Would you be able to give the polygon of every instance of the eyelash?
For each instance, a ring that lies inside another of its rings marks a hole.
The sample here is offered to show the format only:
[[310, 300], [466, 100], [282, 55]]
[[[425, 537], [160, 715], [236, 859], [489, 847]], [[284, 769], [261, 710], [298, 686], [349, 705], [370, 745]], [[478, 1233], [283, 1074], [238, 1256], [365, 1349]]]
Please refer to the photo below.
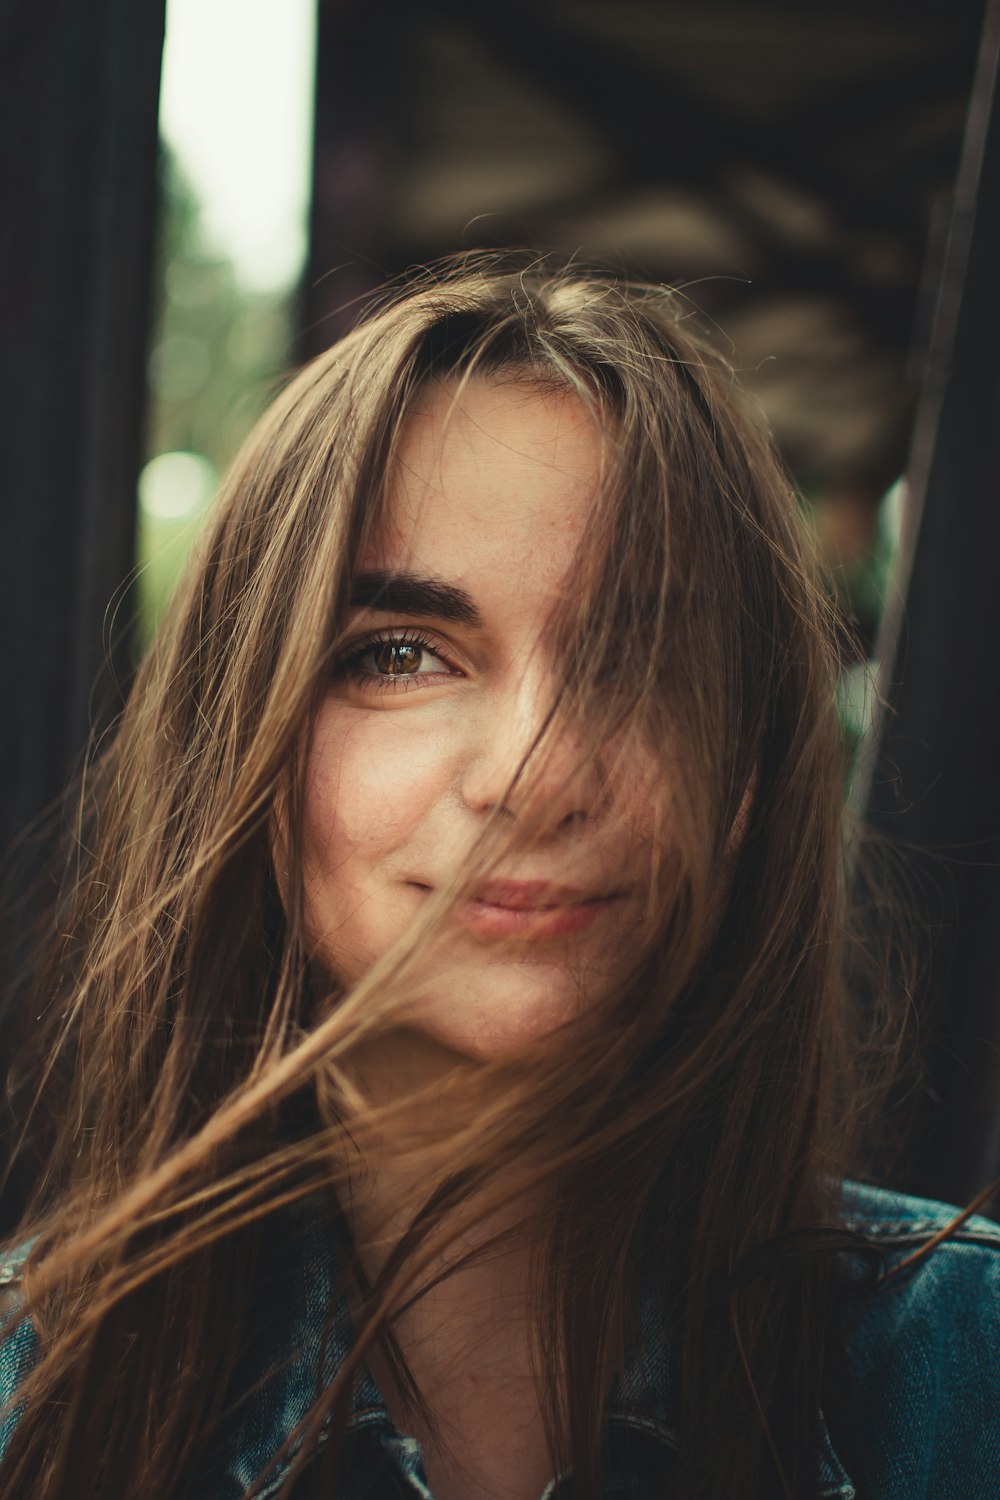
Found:
[[407, 691], [412, 685], [421, 685], [431, 678], [444, 676], [444, 673], [384, 674], [360, 670], [360, 662], [374, 649], [381, 645], [412, 646], [433, 656], [451, 670], [454, 670], [440, 647], [415, 630], [409, 629], [396, 630], [389, 629], [376, 632], [360, 641], [335, 666], [335, 676], [347, 678], [362, 689], [383, 692]]

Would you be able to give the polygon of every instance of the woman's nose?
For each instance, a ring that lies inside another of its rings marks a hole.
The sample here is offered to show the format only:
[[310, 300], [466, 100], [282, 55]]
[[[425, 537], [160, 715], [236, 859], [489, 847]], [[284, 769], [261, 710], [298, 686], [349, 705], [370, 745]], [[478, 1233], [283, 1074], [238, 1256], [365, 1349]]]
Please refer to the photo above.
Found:
[[467, 807], [481, 815], [499, 809], [522, 820], [535, 836], [551, 835], [575, 823], [594, 820], [602, 801], [601, 777], [593, 749], [553, 712], [551, 693], [524, 681], [513, 692], [495, 694], [479, 719], [464, 770], [462, 793]]

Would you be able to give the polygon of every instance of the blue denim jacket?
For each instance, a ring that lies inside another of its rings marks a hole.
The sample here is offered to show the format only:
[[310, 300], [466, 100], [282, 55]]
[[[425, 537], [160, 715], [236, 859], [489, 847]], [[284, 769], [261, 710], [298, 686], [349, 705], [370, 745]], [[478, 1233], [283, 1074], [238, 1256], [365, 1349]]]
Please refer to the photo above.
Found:
[[[917, 1265], [891, 1275], [870, 1292], [845, 1299], [844, 1334], [853, 1385], [864, 1480], [850, 1473], [822, 1421], [819, 1461], [820, 1495], [830, 1500], [1000, 1500], [1000, 1226], [977, 1215]], [[254, 1350], [247, 1385], [256, 1391], [213, 1446], [211, 1461], [191, 1500], [239, 1500], [300, 1422], [314, 1397], [322, 1330], [335, 1289], [327, 1236], [317, 1224], [294, 1262], [269, 1284], [269, 1346]], [[605, 1495], [646, 1500], [659, 1496], [673, 1463], [676, 1381], [652, 1312], [641, 1309], [641, 1348], [631, 1351], [610, 1398]], [[336, 1500], [432, 1500], [417, 1442], [397, 1432], [370, 1373], [358, 1380], [350, 1425], [351, 1461]], [[845, 1221], [881, 1247], [891, 1271], [955, 1215], [949, 1206], [849, 1183], [845, 1188]], [[0, 1350], [0, 1401], [7, 1402], [34, 1355], [34, 1335], [25, 1321], [12, 1328]], [[346, 1309], [327, 1346], [326, 1368], [332, 1373], [351, 1339]], [[277, 1495], [288, 1468], [283, 1461], [260, 1492], [262, 1500]], [[570, 1486], [552, 1481], [541, 1500], [560, 1500]], [[16, 1281], [17, 1260], [0, 1270], [0, 1281]], [[307, 1471], [295, 1496], [313, 1497]], [[13, 1417], [0, 1428], [1, 1451]]]

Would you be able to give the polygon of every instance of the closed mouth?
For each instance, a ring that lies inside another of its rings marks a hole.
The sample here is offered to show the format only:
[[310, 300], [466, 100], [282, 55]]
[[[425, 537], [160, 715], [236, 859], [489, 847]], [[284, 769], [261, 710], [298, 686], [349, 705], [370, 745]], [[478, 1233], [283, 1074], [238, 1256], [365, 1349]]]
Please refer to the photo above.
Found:
[[572, 907], [609, 899], [604, 893], [588, 892], [578, 887], [541, 880], [491, 880], [482, 885], [472, 899], [476, 903], [512, 911], [541, 911]]
[[549, 940], [567, 937], [587, 929], [621, 898], [624, 892], [592, 892], [580, 887], [542, 880], [489, 880], [479, 887], [474, 896], [456, 907], [455, 919], [474, 935], [484, 938], [504, 938], [514, 940]]

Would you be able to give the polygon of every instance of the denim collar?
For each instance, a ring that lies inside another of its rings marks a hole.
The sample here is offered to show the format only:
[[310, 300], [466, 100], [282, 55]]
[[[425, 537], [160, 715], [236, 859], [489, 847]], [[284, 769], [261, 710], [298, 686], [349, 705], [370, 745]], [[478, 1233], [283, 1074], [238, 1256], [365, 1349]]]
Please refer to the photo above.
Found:
[[[253, 1381], [255, 1395], [243, 1406], [236, 1431], [227, 1432], [220, 1460], [241, 1494], [285, 1442], [305, 1416], [315, 1396], [317, 1371], [322, 1358], [324, 1379], [333, 1379], [352, 1343], [353, 1327], [345, 1299], [336, 1289], [335, 1257], [330, 1237], [317, 1218], [296, 1239], [295, 1253], [271, 1274], [266, 1302], [275, 1343]], [[675, 1426], [679, 1386], [655, 1298], [647, 1291], [640, 1305], [638, 1338], [627, 1354], [609, 1397], [609, 1496], [636, 1494], [628, 1479], [629, 1466], [637, 1463], [647, 1473], [669, 1465], [676, 1450]], [[348, 1430], [350, 1437], [392, 1469], [405, 1494], [431, 1500], [418, 1442], [398, 1433], [371, 1372], [365, 1369], [356, 1381]], [[834, 1449], [825, 1419], [820, 1415], [819, 1477], [822, 1500], [854, 1500], [856, 1490]], [[291, 1458], [276, 1468], [260, 1500], [277, 1495]], [[322, 1331], [333, 1300], [338, 1308], [330, 1337], [323, 1348]], [[539, 1500], [559, 1500], [560, 1486], [554, 1480]], [[651, 1482], [649, 1495], [659, 1492]]]

